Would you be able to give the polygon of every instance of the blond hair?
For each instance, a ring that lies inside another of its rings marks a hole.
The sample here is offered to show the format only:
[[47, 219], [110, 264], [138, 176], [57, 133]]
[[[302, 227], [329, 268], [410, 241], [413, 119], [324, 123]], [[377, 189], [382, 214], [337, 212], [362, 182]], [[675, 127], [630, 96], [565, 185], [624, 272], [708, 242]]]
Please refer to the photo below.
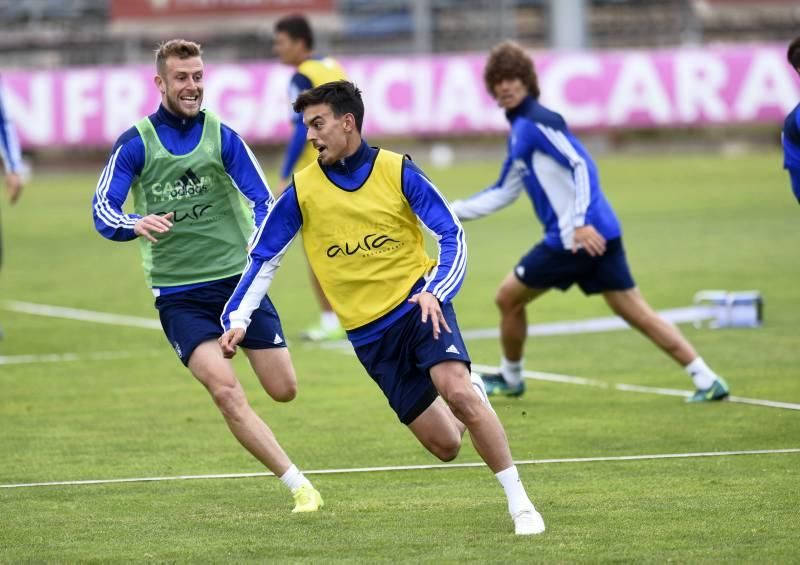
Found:
[[177, 57], [182, 60], [187, 58], [198, 57], [202, 55], [202, 49], [200, 44], [190, 41], [182, 39], [172, 39], [167, 41], [162, 42], [155, 51], [156, 59], [156, 65], [158, 73], [162, 74], [165, 68], [166, 60], [170, 57]]

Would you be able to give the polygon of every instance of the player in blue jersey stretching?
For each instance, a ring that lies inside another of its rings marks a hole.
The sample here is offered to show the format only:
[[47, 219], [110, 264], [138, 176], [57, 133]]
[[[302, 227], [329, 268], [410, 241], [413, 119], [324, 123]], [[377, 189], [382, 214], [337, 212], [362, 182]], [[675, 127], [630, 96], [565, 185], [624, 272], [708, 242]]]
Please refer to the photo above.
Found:
[[[11, 120], [4, 102], [2, 89], [0, 89], [0, 157], [3, 163], [5, 172], [5, 182], [9, 200], [12, 205], [16, 203], [20, 196], [23, 188], [23, 180], [22, 173], [24, 167], [21, 154], [20, 146], [14, 125]], [[2, 265], [2, 236], [0, 232], [0, 265]], [[2, 337], [2, 329], [0, 329], [0, 337]]]
[[[512, 460], [504, 429], [490, 406], [479, 377], [470, 375], [470, 359], [458, 328], [452, 301], [463, 281], [467, 257], [463, 229], [443, 196], [417, 167], [405, 156], [367, 145], [360, 136], [364, 107], [359, 90], [351, 82], [337, 81], [301, 93], [293, 107], [303, 114], [309, 140], [318, 152], [318, 161], [294, 175], [293, 181], [271, 209], [250, 253], [250, 261], [221, 317], [226, 331], [220, 340], [224, 353], [232, 356], [251, 330], [253, 309], [264, 296], [289, 244], [300, 231], [308, 260], [345, 329], [361, 363], [384, 394], [398, 418], [430, 452], [446, 462], [456, 457], [466, 428], [475, 447], [504, 488], [517, 535], [529, 535], [544, 532], [544, 522], [528, 498]], [[427, 256], [419, 223], [424, 224], [435, 236], [439, 247], [438, 262]]]
[[636, 288], [627, 263], [621, 237], [621, 226], [601, 189], [595, 163], [578, 139], [570, 132], [563, 118], [540, 104], [538, 83], [532, 60], [520, 46], [512, 42], [504, 42], [492, 49], [484, 74], [487, 89], [505, 111], [511, 126], [508, 143], [508, 154], [497, 183], [466, 200], [454, 202], [453, 208], [460, 219], [469, 220], [490, 214], [514, 202], [521, 192], [526, 192], [545, 231], [544, 240], [532, 248], [505, 278], [497, 292], [496, 303], [501, 313], [501, 341], [503, 353], [499, 374], [483, 376], [489, 395], [521, 396], [525, 389], [522, 373], [523, 348], [527, 333], [526, 305], [552, 288], [564, 290], [577, 283], [585, 294], [601, 294], [613, 311], [646, 336], [684, 367], [698, 390], [688, 399], [693, 402], [721, 400], [730, 394], [726, 382], [711, 370], [677, 328], [664, 320], [654, 312]]
[[[289, 459], [269, 428], [250, 406], [229, 360], [225, 359], [217, 341], [221, 333], [219, 317], [246, 263], [248, 239], [263, 220], [273, 199], [256, 159], [241, 138], [209, 111], [201, 110], [203, 95], [203, 64], [199, 44], [173, 39], [162, 44], [157, 51], [155, 83], [161, 94], [161, 104], [156, 113], [142, 119], [118, 139], [100, 179], [93, 201], [94, 226], [105, 238], [122, 242], [138, 239], [147, 281], [153, 291], [164, 332], [182, 362], [207, 389], [237, 440], [292, 491], [295, 501], [294, 513], [316, 511], [323, 505], [319, 493]], [[296, 378], [276, 310], [266, 296], [253, 306], [253, 331], [242, 345], [253, 369], [265, 390], [273, 399], [283, 402], [292, 400], [296, 393]], [[131, 190], [136, 213], [125, 213], [122, 206]]]
[[[277, 21], [274, 27], [274, 51], [279, 57], [282, 63], [295, 67], [296, 71], [291, 79], [289, 87], [289, 99], [293, 103], [301, 92], [328, 82], [345, 79], [344, 71], [336, 60], [330, 57], [321, 57], [314, 54], [314, 34], [307, 18], [299, 14], [292, 14], [284, 17]], [[306, 138], [307, 129], [303, 122], [301, 113], [292, 113], [292, 132], [281, 168], [280, 191], [284, 190], [294, 173], [298, 172], [316, 160], [316, 152]], [[340, 340], [345, 338], [345, 333], [332, 307], [315, 276], [311, 273], [310, 277], [312, 288], [320, 308], [319, 322], [303, 331], [302, 337], [310, 341]]]
[[[784, 152], [784, 168], [789, 172], [792, 190], [799, 203], [800, 201], [800, 103], [789, 114], [785, 120], [782, 135], [782, 141]], [[788, 61], [800, 76], [800, 36], [789, 44], [787, 55]]]

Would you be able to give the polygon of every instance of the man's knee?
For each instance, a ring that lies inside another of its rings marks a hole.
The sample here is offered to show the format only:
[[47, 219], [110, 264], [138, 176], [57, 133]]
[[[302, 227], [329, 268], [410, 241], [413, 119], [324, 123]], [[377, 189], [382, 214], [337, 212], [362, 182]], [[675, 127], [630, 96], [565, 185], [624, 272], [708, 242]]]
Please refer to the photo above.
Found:
[[234, 382], [209, 386], [209, 391], [215, 403], [226, 419], [239, 419], [247, 406], [247, 401], [242, 388], [238, 383]]
[[514, 293], [509, 291], [506, 287], [502, 286], [497, 292], [495, 298], [495, 304], [500, 311], [504, 313], [512, 313], [524, 308], [527, 303]]
[[469, 382], [466, 386], [460, 386], [460, 382], [458, 386], [454, 386], [449, 390], [444, 392], [443, 396], [456, 418], [466, 425], [469, 426], [479, 415], [481, 401]]
[[291, 401], [296, 397], [297, 391], [297, 384], [295, 379], [287, 380], [289, 379], [278, 382], [280, 383], [271, 387], [267, 391], [272, 399], [278, 402], [287, 402]]
[[428, 442], [426, 446], [430, 452], [443, 462], [448, 462], [454, 460], [457, 456], [460, 450], [461, 444], [461, 438], [459, 434], [455, 433], [444, 433]]

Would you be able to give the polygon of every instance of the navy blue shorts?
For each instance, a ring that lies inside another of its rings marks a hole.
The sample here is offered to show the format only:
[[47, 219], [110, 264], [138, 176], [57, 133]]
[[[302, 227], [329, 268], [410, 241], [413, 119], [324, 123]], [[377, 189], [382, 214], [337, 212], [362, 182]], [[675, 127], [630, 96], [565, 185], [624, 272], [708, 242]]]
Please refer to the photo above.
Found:
[[452, 333], [441, 332], [438, 340], [434, 340], [431, 321], [422, 325], [420, 308], [416, 307], [387, 329], [380, 339], [355, 348], [356, 354], [368, 373], [381, 389], [401, 422], [407, 425], [413, 422], [436, 398], [438, 394], [429, 374], [429, 369], [439, 363], [451, 360], [461, 360], [469, 367], [471, 363], [465, 344], [459, 330], [453, 306], [448, 302], [442, 306], [442, 311]]
[[[235, 276], [180, 293], [156, 297], [155, 305], [158, 310], [162, 327], [169, 341], [184, 365], [188, 365], [189, 359], [195, 348], [207, 340], [220, 338], [222, 331], [220, 318], [225, 305], [235, 289], [239, 277]], [[285, 347], [284, 335], [279, 317], [269, 298], [265, 296], [258, 309], [253, 312], [250, 325], [240, 346], [249, 349], [263, 349]]]
[[601, 293], [606, 291], [627, 290], [636, 287], [626, 259], [621, 237], [606, 241], [606, 251], [602, 256], [594, 257], [581, 248], [575, 255], [571, 250], [556, 250], [542, 243], [537, 244], [522, 258], [514, 270], [515, 275], [526, 287], [539, 289], [558, 288], [565, 291], [576, 282], [586, 295]]

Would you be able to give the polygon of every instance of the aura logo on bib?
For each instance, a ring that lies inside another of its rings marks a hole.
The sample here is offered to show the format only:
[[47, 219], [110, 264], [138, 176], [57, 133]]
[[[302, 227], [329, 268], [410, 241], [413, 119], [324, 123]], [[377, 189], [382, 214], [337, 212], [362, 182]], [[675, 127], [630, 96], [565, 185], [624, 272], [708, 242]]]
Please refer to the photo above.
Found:
[[338, 256], [351, 256], [360, 253], [364, 257], [378, 253], [395, 249], [403, 244], [399, 241], [385, 234], [370, 233], [359, 240], [352, 242], [348, 241], [331, 245], [326, 251], [328, 258], [334, 258]]

